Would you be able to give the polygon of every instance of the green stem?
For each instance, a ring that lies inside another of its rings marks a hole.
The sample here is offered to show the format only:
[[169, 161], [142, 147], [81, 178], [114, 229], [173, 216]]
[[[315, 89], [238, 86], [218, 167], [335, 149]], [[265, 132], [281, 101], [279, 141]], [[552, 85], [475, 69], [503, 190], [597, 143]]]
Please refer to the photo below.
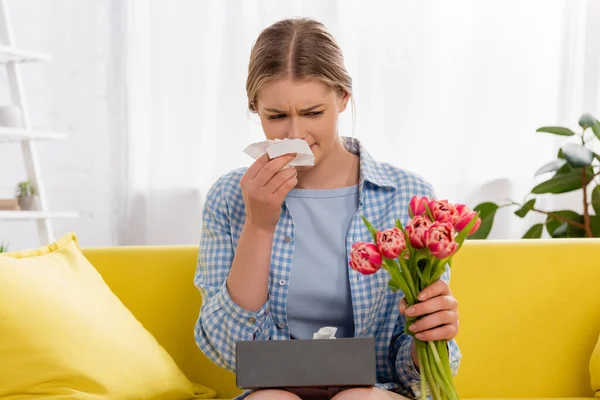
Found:
[[431, 341], [428, 341], [427, 344], [431, 355], [430, 360], [432, 357], [434, 365], [432, 367], [434, 376], [438, 379], [439, 385], [443, 388], [443, 392], [452, 400], [458, 400], [455, 392], [446, 375], [446, 370], [443, 365], [435, 344]]
[[450, 381], [451, 386], [455, 393], [457, 393], [456, 389], [454, 385], [452, 372], [449, 359], [449, 355], [447, 346], [445, 340], [441, 340], [435, 342], [443, 367], [444, 365], [446, 375]]
[[[417, 301], [416, 300], [418, 293], [416, 290], [415, 283], [406, 263], [406, 261], [399, 258], [399, 263], [401, 268], [402, 274], [404, 277], [414, 299], [413, 304]], [[413, 259], [412, 257], [411, 260]]]
[[435, 380], [434, 380], [431, 372], [430, 363], [428, 359], [427, 351], [424, 342], [417, 340], [416, 339], [416, 343], [419, 357], [419, 362], [420, 368], [424, 373], [426, 378], [427, 384], [435, 400], [442, 400], [439, 391], [435, 385]]
[[427, 391], [426, 378], [424, 370], [425, 370], [422, 363], [423, 361], [420, 355], [420, 352], [417, 347], [418, 356], [419, 360], [420, 380], [420, 399], [423, 400], [427, 400]]

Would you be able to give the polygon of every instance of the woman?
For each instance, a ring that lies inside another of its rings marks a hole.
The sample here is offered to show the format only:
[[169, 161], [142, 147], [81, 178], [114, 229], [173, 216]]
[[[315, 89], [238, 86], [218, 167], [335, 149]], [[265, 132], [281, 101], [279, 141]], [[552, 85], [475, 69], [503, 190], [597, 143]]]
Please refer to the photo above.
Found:
[[399, 215], [406, 224], [409, 199], [415, 195], [434, 197], [432, 187], [419, 176], [374, 160], [357, 140], [339, 137], [338, 115], [345, 111], [352, 96], [352, 81], [345, 68], [342, 53], [335, 40], [321, 23], [307, 19], [291, 19], [277, 22], [261, 33], [252, 49], [246, 88], [250, 110], [258, 114], [267, 139], [300, 138], [308, 143], [315, 157], [315, 166], [281, 169], [295, 156], [287, 155], [270, 160], [265, 155], [246, 169], [233, 171], [220, 178], [208, 193], [203, 216], [204, 224], [195, 283], [203, 296], [203, 305], [195, 331], [196, 341], [203, 352], [221, 367], [235, 370], [235, 343], [244, 340], [308, 339], [322, 326], [338, 327], [336, 337], [375, 337], [378, 387], [355, 389], [265, 390], [244, 394], [251, 399], [394, 399], [419, 395], [418, 361], [412, 336], [404, 333], [404, 314], [424, 317], [409, 328], [422, 340], [448, 340], [453, 372], [458, 370], [460, 353], [454, 339], [458, 328], [457, 303], [447, 286], [448, 273], [421, 293], [423, 302], [407, 310], [401, 294], [387, 289], [387, 278], [384, 272], [364, 277], [348, 267], [348, 253], [353, 242], [371, 240], [361, 220], [362, 214], [379, 227], [391, 227]]

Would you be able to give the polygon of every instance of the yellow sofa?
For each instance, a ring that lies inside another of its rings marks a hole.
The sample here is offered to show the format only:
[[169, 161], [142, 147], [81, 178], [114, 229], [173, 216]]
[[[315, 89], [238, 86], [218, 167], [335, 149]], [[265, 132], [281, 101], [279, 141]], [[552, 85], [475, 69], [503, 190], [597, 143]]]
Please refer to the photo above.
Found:
[[[460, 332], [457, 339], [464, 355], [456, 382], [461, 398], [590, 398], [594, 396], [589, 377], [589, 359], [600, 332], [600, 240], [560, 240], [498, 241], [468, 242], [454, 260], [451, 287], [460, 304]], [[191, 246], [179, 247], [119, 247], [99, 249], [86, 249], [84, 253], [101, 274], [112, 289], [167, 350], [191, 380], [215, 388], [220, 398], [231, 398], [238, 394], [233, 374], [217, 367], [200, 352], [194, 342], [193, 332], [201, 301], [199, 293], [193, 285], [198, 248]]]

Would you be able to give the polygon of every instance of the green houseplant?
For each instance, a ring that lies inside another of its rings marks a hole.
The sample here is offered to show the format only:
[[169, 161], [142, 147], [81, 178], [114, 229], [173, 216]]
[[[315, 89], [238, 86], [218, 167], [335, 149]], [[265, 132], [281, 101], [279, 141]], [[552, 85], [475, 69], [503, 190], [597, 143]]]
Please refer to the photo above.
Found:
[[[538, 169], [535, 176], [547, 176], [547, 179], [536, 185], [527, 196], [524, 202], [520, 203], [510, 200], [505, 204], [500, 205], [492, 202], [485, 202], [476, 206], [474, 210], [479, 212], [482, 220], [480, 228], [470, 239], [485, 239], [490, 233], [497, 210], [503, 207], [516, 207], [515, 215], [523, 219], [529, 212], [536, 212], [546, 215], [545, 223], [536, 223], [524, 234], [523, 238], [540, 238], [545, 228], [549, 235], [554, 238], [567, 238], [600, 237], [600, 183], [598, 179], [600, 172], [600, 155], [592, 150], [592, 145], [600, 140], [600, 122], [589, 114], [584, 114], [579, 120], [579, 125], [582, 129], [581, 133], [576, 133], [569, 128], [557, 126], [547, 126], [537, 129], [538, 132], [569, 137], [578, 137], [580, 143], [569, 142], [563, 145], [560, 149], [555, 160], [549, 162]], [[583, 210], [581, 214], [572, 210], [557, 210], [549, 211], [536, 208], [536, 195], [560, 194], [574, 191], [581, 191]]]
[[17, 184], [16, 194], [19, 204], [20, 208], [23, 210], [35, 210], [37, 207], [37, 197], [38, 193], [37, 188], [34, 182], [30, 180], [25, 180]]
[[0, 253], [4, 253], [8, 252], [8, 245], [4, 243], [0, 243]]

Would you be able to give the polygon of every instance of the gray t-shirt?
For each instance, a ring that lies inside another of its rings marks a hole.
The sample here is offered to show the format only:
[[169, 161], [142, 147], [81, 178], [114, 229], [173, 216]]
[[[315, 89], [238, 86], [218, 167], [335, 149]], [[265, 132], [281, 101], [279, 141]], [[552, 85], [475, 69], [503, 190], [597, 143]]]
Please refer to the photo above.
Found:
[[326, 190], [292, 189], [286, 199], [286, 204], [293, 218], [295, 227], [295, 245], [287, 299], [287, 316], [291, 337], [298, 339], [312, 339], [314, 332], [325, 326], [338, 327], [336, 337], [352, 337], [354, 333], [354, 322], [348, 271], [348, 257], [346, 245], [346, 236], [351, 222], [358, 209], [358, 185], [343, 188]]

